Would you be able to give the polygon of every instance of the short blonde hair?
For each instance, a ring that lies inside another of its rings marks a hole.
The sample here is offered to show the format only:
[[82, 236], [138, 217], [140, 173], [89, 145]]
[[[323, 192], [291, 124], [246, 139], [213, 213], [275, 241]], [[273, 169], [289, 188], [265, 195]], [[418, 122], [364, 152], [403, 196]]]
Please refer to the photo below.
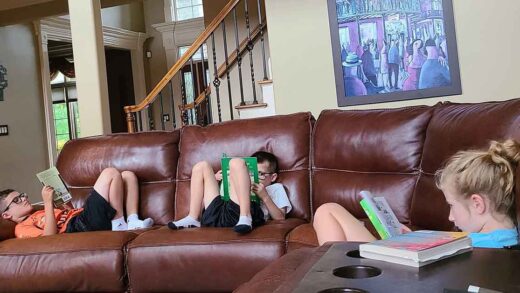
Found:
[[474, 194], [478, 194], [486, 197], [489, 201], [494, 211], [510, 216], [513, 221], [515, 212], [514, 206], [515, 198], [515, 193], [514, 189], [516, 168], [520, 159], [520, 144], [511, 139], [502, 142], [492, 141], [488, 150], [484, 151], [479, 150], [459, 151], [449, 159], [444, 168], [438, 170], [435, 175], [436, 183], [437, 187], [441, 189], [445, 188], [449, 185], [457, 194], [467, 198]]

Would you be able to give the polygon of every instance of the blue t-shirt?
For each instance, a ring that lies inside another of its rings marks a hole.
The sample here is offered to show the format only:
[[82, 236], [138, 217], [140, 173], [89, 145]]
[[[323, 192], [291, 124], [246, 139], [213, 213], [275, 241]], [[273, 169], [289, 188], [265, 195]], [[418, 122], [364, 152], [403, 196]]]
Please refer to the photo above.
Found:
[[471, 238], [473, 247], [484, 248], [502, 248], [505, 246], [510, 246], [518, 244], [518, 233], [516, 229], [499, 229], [493, 231], [489, 233], [470, 233], [469, 236]]

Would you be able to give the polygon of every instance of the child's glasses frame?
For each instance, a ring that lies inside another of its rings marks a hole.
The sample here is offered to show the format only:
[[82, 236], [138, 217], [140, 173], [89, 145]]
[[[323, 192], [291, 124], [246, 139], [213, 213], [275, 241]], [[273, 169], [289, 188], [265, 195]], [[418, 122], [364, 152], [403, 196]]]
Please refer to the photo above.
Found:
[[19, 204], [28, 198], [28, 195], [25, 193], [23, 192], [21, 193], [15, 197], [13, 199], [2, 212], [2, 213], [7, 211], [13, 203], [18, 204]]

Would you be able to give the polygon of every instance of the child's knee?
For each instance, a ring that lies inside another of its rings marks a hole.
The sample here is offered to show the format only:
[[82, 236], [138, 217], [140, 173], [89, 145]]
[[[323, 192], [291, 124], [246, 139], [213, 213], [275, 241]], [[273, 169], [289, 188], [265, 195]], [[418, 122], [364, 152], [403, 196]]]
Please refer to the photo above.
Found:
[[230, 161], [229, 166], [230, 170], [233, 170], [242, 169], [246, 167], [245, 161], [241, 158], [232, 158]]
[[137, 181], [137, 177], [134, 172], [130, 171], [123, 171], [121, 174], [122, 178], [125, 180]]
[[317, 217], [321, 217], [327, 214], [330, 214], [331, 212], [340, 208], [343, 209], [339, 204], [335, 203], [326, 203], [324, 204], [323, 204], [319, 207], [318, 208], [315, 213], [315, 218]]
[[112, 178], [121, 177], [121, 174], [116, 168], [110, 167], [106, 168], [101, 172], [100, 178], [101, 177], [107, 177]]
[[209, 162], [205, 161], [201, 161], [197, 163], [196, 163], [192, 169], [193, 171], [197, 171], [199, 172], [209, 169], [213, 170]]

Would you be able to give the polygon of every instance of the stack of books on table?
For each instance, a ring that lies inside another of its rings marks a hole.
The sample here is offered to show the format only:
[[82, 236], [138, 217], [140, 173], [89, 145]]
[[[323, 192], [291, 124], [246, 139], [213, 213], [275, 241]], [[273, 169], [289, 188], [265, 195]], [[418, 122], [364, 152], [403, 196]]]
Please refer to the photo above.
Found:
[[465, 232], [447, 232], [437, 231], [421, 230], [394, 236], [383, 240], [379, 240], [369, 243], [359, 245], [360, 254], [362, 257], [416, 267], [420, 267], [442, 259], [466, 252], [472, 250], [471, 240]]

